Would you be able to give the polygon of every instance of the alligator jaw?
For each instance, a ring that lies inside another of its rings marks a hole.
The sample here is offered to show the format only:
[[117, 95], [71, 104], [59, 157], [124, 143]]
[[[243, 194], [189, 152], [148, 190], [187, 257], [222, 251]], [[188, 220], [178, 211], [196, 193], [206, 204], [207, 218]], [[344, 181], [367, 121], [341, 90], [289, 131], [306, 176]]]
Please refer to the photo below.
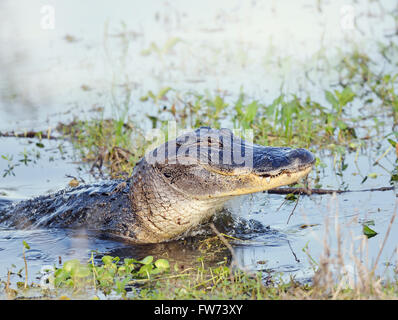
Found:
[[[296, 182], [310, 173], [312, 169], [312, 165], [308, 165], [301, 168], [295, 171], [291, 171], [287, 170], [275, 175], [266, 175], [258, 176], [257, 178], [259, 182], [259, 191], [263, 191], [276, 188], [282, 186], [291, 184]], [[255, 192], [257, 191], [252, 191]]]
[[219, 181], [219, 188], [213, 192], [214, 193], [207, 196], [210, 198], [217, 198], [235, 196], [264, 191], [287, 185], [293, 184], [310, 173], [315, 162], [315, 158], [313, 154], [307, 150], [299, 148], [299, 149], [286, 148], [266, 147], [254, 145], [253, 150], [253, 162], [227, 170], [223, 170], [218, 166], [205, 165], [206, 170], [221, 178], [219, 179], [213, 179]]
[[290, 170], [291, 171], [286, 170], [274, 175], [265, 174], [261, 175], [251, 174], [241, 178], [243, 183], [241, 189], [239, 186], [235, 186], [234, 190], [230, 190], [227, 195], [219, 194], [218, 193], [217, 197], [230, 196], [236, 196], [259, 192], [268, 190], [283, 186], [292, 184], [296, 182], [310, 173], [312, 169], [312, 164], [311, 164], [294, 171]]

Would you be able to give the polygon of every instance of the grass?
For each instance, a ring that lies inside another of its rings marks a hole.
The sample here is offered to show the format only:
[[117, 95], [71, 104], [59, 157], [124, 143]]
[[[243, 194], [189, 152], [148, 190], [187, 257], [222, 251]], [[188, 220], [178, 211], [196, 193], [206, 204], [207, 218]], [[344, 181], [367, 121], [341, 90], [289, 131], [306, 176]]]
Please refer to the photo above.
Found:
[[[291, 146], [310, 148], [324, 148], [331, 145], [343, 146], [358, 141], [353, 123], [348, 120], [344, 119], [344, 110], [355, 97], [351, 89], [346, 88], [341, 91], [335, 90], [333, 93], [325, 90], [325, 95], [329, 105], [323, 106], [309, 97], [302, 99], [296, 96], [289, 97], [281, 95], [268, 105], [246, 98], [242, 92], [234, 103], [229, 103], [219, 95], [189, 93], [182, 96], [176, 95], [171, 107], [160, 110], [157, 115], [148, 116], [154, 129], [166, 130], [169, 121], [177, 121], [179, 130], [188, 127], [210, 126], [219, 129], [225, 121], [242, 132], [249, 129], [253, 130], [255, 143], [266, 145]], [[86, 121], [79, 121], [60, 127], [63, 133], [71, 137], [76, 149], [80, 152], [80, 157], [85, 161], [89, 161], [100, 168], [104, 165], [112, 177], [117, 177], [124, 173], [130, 174], [137, 160], [144, 155], [145, 145], [149, 143], [144, 138], [143, 130], [127, 118], [115, 120], [99, 118]], [[148, 94], [145, 98], [155, 100], [159, 99], [159, 95]], [[169, 91], [162, 90], [160, 95], [165, 94]], [[345, 151], [341, 147], [338, 151]]]
[[92, 119], [87, 121], [80, 121], [74, 122], [68, 125], [61, 125], [58, 127], [64, 135], [71, 137], [75, 148], [78, 152], [81, 159], [92, 164], [91, 169], [92, 173], [96, 168], [101, 176], [105, 176], [102, 170], [103, 167], [107, 169], [106, 175], [115, 178], [126, 177], [130, 175], [135, 164], [143, 155], [145, 142], [142, 131], [136, 127], [129, 121], [98, 119]]

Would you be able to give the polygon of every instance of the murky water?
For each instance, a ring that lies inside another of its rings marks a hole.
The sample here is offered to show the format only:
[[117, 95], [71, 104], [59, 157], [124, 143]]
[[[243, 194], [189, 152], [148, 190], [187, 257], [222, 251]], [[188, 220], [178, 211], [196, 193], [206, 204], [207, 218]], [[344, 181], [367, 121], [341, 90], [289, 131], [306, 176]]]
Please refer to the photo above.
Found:
[[[317, 55], [321, 52], [330, 62], [337, 58], [337, 46], [344, 52], [355, 43], [371, 55], [376, 51], [375, 42], [391, 41], [385, 36], [395, 33], [395, 20], [385, 12], [394, 9], [395, 1], [359, 1], [351, 4], [346, 1], [246, 1], [195, 2], [121, 1], [72, 1], [52, 3], [52, 1], [2, 1], [0, 7], [0, 131], [46, 130], [76, 117], [89, 119], [94, 113], [93, 108], [103, 107], [106, 115], [113, 115], [113, 105], [123, 100], [126, 87], [133, 92], [128, 111], [138, 121], [145, 121], [145, 115], [155, 112], [163, 103], [144, 102], [139, 99], [149, 90], [156, 91], [168, 86], [180, 92], [192, 90], [227, 91], [227, 97], [236, 97], [242, 87], [247, 94], [268, 103], [282, 92], [300, 94], [311, 93], [311, 98], [323, 101], [323, 88], [329, 89], [337, 83], [337, 74], [332, 70], [324, 71]], [[228, 204], [227, 209], [237, 217], [256, 220], [269, 227], [268, 231], [254, 234], [234, 246], [240, 265], [245, 268], [272, 271], [307, 279], [314, 273], [309, 258], [319, 259], [324, 247], [325, 228], [330, 229], [328, 240], [332, 248], [336, 247], [337, 232], [341, 232], [348, 265], [353, 257], [362, 255], [357, 250], [361, 243], [362, 222], [372, 220], [378, 235], [368, 240], [368, 257], [370, 264], [376, 259], [394, 211], [397, 194], [393, 190], [380, 192], [351, 192], [335, 196], [323, 195], [302, 196], [289, 221], [295, 203], [283, 204], [284, 196], [262, 193], [243, 197]], [[15, 271], [23, 267], [22, 239], [32, 246], [27, 253], [31, 281], [44, 265], [52, 265], [76, 257], [89, 258], [91, 250], [114, 255], [140, 257], [152, 254], [185, 261], [198, 256], [198, 252], [176, 242], [154, 246], [133, 246], [88, 234], [69, 231], [51, 230], [22, 231], [0, 229], [0, 278], [4, 279], [13, 263]], [[0, 154], [14, 160], [0, 159], [0, 187], [0, 204], [49, 193], [65, 188], [72, 177], [78, 177], [88, 183], [94, 181], [85, 165], [76, 161], [69, 142], [44, 140], [44, 148], [36, 145], [35, 139], [0, 138]], [[357, 190], [389, 186], [390, 173], [396, 157], [392, 151], [380, 160], [380, 165], [372, 165], [388, 147], [384, 142], [378, 149], [376, 143], [373, 147], [346, 156], [347, 169], [339, 173], [332, 156], [320, 155], [327, 167], [319, 173], [323, 187]], [[396, 249], [398, 225], [395, 220], [380, 258], [378, 272], [382, 274], [388, 261], [391, 269], [397, 266], [393, 253]], [[368, 173], [375, 173], [377, 178], [361, 183]], [[358, 103], [352, 111], [355, 116], [362, 106]], [[10, 163], [20, 164], [8, 172]], [[389, 127], [392, 119], [383, 118]], [[356, 26], [351, 23], [352, 17], [356, 18]]]

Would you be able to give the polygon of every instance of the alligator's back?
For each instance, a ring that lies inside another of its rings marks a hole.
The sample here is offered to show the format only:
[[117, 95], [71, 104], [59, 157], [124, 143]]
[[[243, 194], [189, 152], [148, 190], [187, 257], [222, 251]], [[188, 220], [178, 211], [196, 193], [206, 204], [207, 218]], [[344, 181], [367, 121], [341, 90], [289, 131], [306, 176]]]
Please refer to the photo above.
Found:
[[24, 228], [56, 227], [63, 228], [84, 228], [113, 233], [130, 236], [132, 236], [128, 234], [131, 227], [129, 224], [134, 222], [134, 214], [131, 210], [129, 197], [130, 181], [112, 180], [89, 185], [84, 185], [68, 190], [64, 190], [50, 195], [37, 197], [33, 199], [5, 205], [0, 206], [0, 225], [7, 227]]

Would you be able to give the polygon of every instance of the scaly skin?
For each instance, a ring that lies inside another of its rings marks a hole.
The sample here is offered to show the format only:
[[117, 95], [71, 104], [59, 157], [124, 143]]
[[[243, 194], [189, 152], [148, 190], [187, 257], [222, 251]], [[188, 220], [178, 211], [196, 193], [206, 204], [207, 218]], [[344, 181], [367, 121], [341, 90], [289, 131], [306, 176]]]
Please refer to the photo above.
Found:
[[[293, 183], [310, 173], [315, 157], [305, 149], [276, 148], [259, 146], [236, 137], [227, 129], [217, 130], [203, 127], [164, 144], [155, 149], [138, 162], [130, 179], [126, 181], [114, 180], [76, 188], [6, 206], [0, 207], [0, 223], [6, 227], [29, 228], [55, 227], [60, 228], [86, 228], [122, 238], [135, 243], [157, 243], [177, 238], [211, 217], [230, 197], [266, 190]], [[242, 162], [237, 156], [243, 149], [246, 161]]]

